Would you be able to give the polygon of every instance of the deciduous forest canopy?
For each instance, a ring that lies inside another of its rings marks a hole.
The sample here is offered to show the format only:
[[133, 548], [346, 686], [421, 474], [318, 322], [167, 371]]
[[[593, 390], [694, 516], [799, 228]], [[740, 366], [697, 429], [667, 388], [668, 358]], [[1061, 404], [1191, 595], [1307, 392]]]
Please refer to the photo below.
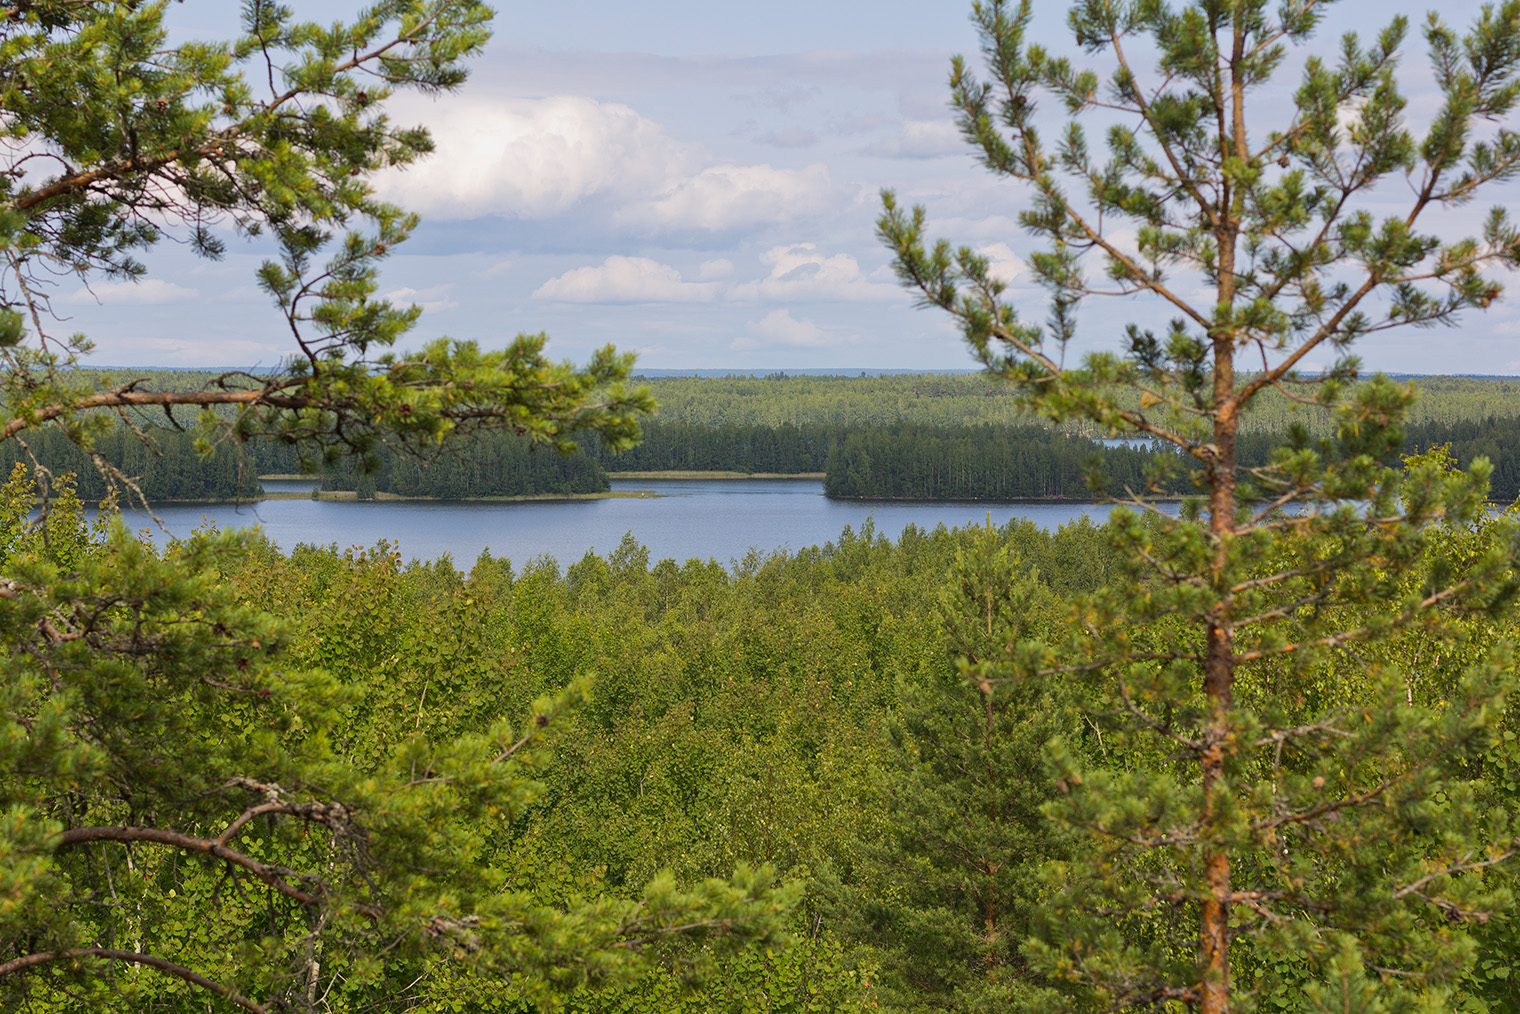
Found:
[[[1520, 265], [1520, 236], [1501, 207], [1459, 236], [1441, 212], [1470, 205], [1520, 170], [1520, 0], [1485, 7], [1469, 25], [1393, 23], [1325, 58], [1303, 57], [1326, 3], [1078, 1], [1068, 17], [1075, 45], [1028, 38], [1029, 4], [974, 3], [983, 67], [958, 59], [950, 83], [959, 128], [986, 169], [1030, 199], [1020, 224], [1043, 248], [1029, 260], [1050, 301], [1038, 325], [974, 250], [930, 239], [930, 213], [886, 198], [878, 228], [904, 284], [957, 323], [988, 378], [891, 378], [867, 396], [815, 377], [760, 382], [672, 381], [646, 453], [803, 453], [811, 426], [846, 479], [916, 483], [926, 461], [967, 476], [992, 459], [1029, 472], [1009, 444], [1120, 435], [1164, 444], [1123, 477], [1130, 506], [1106, 526], [843, 533], [836, 543], [737, 563], [654, 561], [633, 537], [604, 560], [401, 564], [393, 549], [279, 551], [256, 534], [204, 531], [158, 550], [103, 512], [96, 523], [50, 467], [61, 440], [128, 496], [140, 440], [237, 464], [274, 448], [330, 472], [404, 479], [423, 450], [525, 456], [525, 447], [627, 449], [654, 400], [610, 347], [582, 368], [549, 362], [539, 335], [494, 351], [445, 338], [405, 352], [417, 311], [377, 298], [376, 267], [415, 223], [370, 190], [373, 173], [426, 155], [429, 137], [386, 118], [395, 91], [448, 92], [488, 38], [490, 11], [473, 0], [386, 0], [337, 25], [302, 24], [291, 10], [252, 0], [237, 41], [170, 45], [158, 4], [40, 0], [1, 19], [0, 393], [18, 466], [0, 491], [0, 1006], [31, 1011], [803, 1011], [1496, 1011], [1516, 1008], [1514, 636], [1520, 518], [1487, 510], [1493, 463], [1407, 440], [1504, 440], [1516, 413], [1487, 406], [1422, 417], [1412, 387], [1359, 374], [1355, 350], [1389, 328], [1465, 322], [1502, 296], [1499, 268]], [[258, 275], [293, 343], [290, 367], [274, 374], [105, 378], [79, 369], [89, 338], [57, 331], [46, 277], [137, 278], [140, 251], [171, 235], [211, 258], [249, 234], [273, 238], [279, 253]], [[1115, 353], [1067, 356], [1087, 299], [1130, 299], [1137, 322]], [[1434, 116], [1413, 120], [1398, 73], [1423, 48], [1440, 97]], [[1152, 497], [1188, 493], [1181, 518], [1150, 509]], [[1311, 352], [1336, 358], [1325, 374], [1297, 373]], [[1374, 188], [1408, 182], [1394, 211]], [[1291, 103], [1265, 93], [1294, 76]]]

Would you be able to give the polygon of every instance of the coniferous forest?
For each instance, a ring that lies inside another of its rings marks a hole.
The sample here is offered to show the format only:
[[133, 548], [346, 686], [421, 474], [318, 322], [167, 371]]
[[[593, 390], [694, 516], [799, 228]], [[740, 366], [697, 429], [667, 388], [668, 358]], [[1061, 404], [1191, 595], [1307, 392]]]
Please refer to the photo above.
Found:
[[[1161, 445], [1108, 446], [1079, 431], [1039, 424], [976, 422], [982, 377], [917, 375], [876, 377], [664, 378], [655, 387], [675, 390], [680, 408], [641, 423], [639, 444], [624, 450], [607, 449], [595, 434], [583, 435], [577, 454], [559, 454], [511, 434], [491, 434], [437, 454], [379, 445], [364, 459], [303, 462], [296, 445], [259, 438], [204, 454], [194, 432], [150, 423], [140, 426], [146, 438], [114, 425], [97, 437], [97, 450], [138, 483], [149, 500], [231, 500], [259, 495], [258, 475], [312, 472], [324, 489], [443, 499], [568, 495], [605, 492], [608, 476], [626, 472], [730, 472], [744, 474], [822, 474], [827, 495], [868, 499], [985, 500], [1082, 499], [1148, 489], [1148, 462]], [[1496, 379], [1422, 378], [1413, 420], [1400, 425], [1386, 460], [1443, 446], [1461, 467], [1482, 456], [1493, 466], [1489, 495], [1499, 504], [1520, 497], [1520, 396], [1507, 397], [1514, 382]], [[30, 440], [30, 452], [55, 473], [73, 473], [81, 497], [96, 502], [106, 495], [108, 482], [86, 453], [57, 428], [43, 428]], [[1268, 463], [1274, 450], [1291, 441], [1293, 415], [1284, 412], [1272, 421], [1279, 429], [1250, 429], [1239, 438], [1241, 461], [1255, 468]], [[949, 381], [935, 422], [914, 421], [912, 415], [887, 419], [880, 412], [910, 382], [926, 393]], [[704, 422], [736, 403], [753, 419], [785, 412], [804, 422]], [[7, 471], [30, 458], [18, 444], [0, 444], [0, 467]], [[1189, 495], [1194, 488], [1179, 476], [1158, 491], [1169, 496]], [[1104, 477], [1096, 492], [1091, 484], [1095, 464]], [[199, 375], [183, 373], [175, 380], [192, 385]]]

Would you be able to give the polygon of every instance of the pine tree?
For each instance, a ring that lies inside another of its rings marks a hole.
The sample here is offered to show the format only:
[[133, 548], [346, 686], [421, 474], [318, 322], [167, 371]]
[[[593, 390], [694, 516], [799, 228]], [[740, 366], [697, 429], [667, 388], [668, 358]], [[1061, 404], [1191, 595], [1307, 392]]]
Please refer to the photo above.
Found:
[[989, 521], [957, 554], [939, 614], [955, 665], [905, 689], [893, 735], [897, 764], [889, 788], [894, 839], [883, 852], [893, 902], [866, 908], [875, 918], [876, 941], [886, 952], [880, 988], [889, 1007], [909, 1011], [1008, 1012], [1049, 1010], [1054, 999], [1048, 984], [1032, 973], [1025, 944], [1040, 904], [1039, 865], [1065, 851], [1056, 828], [1043, 818], [1042, 807], [1054, 792], [1041, 774], [1043, 744], [1063, 729], [1062, 689], [1034, 681], [1010, 682], [1002, 679], [1008, 656], [1047, 631], [1058, 606], [1033, 569], [1025, 566]]
[[[1508, 646], [1466, 654], [1466, 671], [1411, 671], [1374, 650], [1408, 630], [1439, 633], [1443, 617], [1503, 608], [1513, 595], [1514, 524], [1482, 522], [1487, 462], [1458, 475], [1433, 456], [1399, 470], [1389, 462], [1414, 390], [1380, 378], [1359, 384], [1354, 344], [1391, 327], [1450, 325], [1502, 295], [1492, 269], [1520, 264], [1520, 233], [1496, 206], [1473, 238], [1442, 237], [1444, 215], [1520, 172], [1520, 135], [1506, 126], [1520, 95], [1520, 2], [1485, 7], [1464, 35], [1432, 15], [1424, 30], [1440, 108], [1417, 133], [1395, 73], [1409, 26], [1399, 17], [1367, 44], [1348, 34], [1334, 62], [1307, 56], [1291, 103], [1266, 91], [1323, 21], [1327, 3], [1203, 0], [1182, 4], [1081, 0], [1067, 18], [1078, 48], [1105, 63], [1109, 81], [1029, 40], [1030, 4], [988, 0], [973, 5], [989, 79], [955, 61], [951, 93], [961, 131], [990, 172], [1024, 188], [1031, 201], [1020, 222], [1045, 247], [1027, 259], [1051, 306], [1044, 326], [1023, 322], [983, 256], [925, 239], [926, 212], [902, 209], [889, 191], [879, 227], [904, 283], [957, 319], [975, 356], [1042, 414], [1170, 443], [1180, 456], [1158, 458], [1152, 489], [1181, 478], [1198, 491], [1180, 520], [1118, 511], [1111, 535], [1135, 563], [1128, 580], [1085, 600], [1072, 640], [1014, 675], [1089, 681], [1089, 718], [1121, 765], [1089, 763], [1057, 745], [1058, 820], [1088, 836], [1089, 848], [1055, 869], [1041, 966], [1093, 1003], [1223, 1014], [1324, 978], [1308, 995], [1320, 1008], [1378, 1009], [1383, 999], [1437, 998], [1473, 958], [1469, 928], [1507, 900], [1491, 873], [1514, 849], [1508, 812], [1483, 808], [1482, 755], [1512, 680]], [[1314, 439], [1303, 426], [1263, 467], [1242, 467], [1235, 445], [1243, 414], [1272, 390], [1330, 417], [1333, 435]], [[1134, 315], [1119, 352], [1069, 356], [1083, 306], [1101, 294], [1132, 299]], [[1089, 144], [1086, 123], [1105, 131], [1106, 157]], [[1335, 359], [1322, 375], [1298, 373], [1320, 355]], [[1047, 144], [1044, 127], [1062, 110], [1070, 117]], [[1390, 215], [1385, 202], [1408, 185], [1406, 207]], [[1459, 536], [1482, 523], [1480, 547]]]
[[[379, 264], [413, 231], [417, 217], [375, 198], [370, 181], [378, 171], [424, 157], [433, 147], [426, 129], [391, 122], [386, 101], [398, 91], [447, 92], [457, 88], [490, 35], [490, 9], [478, 0], [385, 0], [344, 23], [300, 23], [289, 6], [258, 0], [243, 5], [243, 36], [228, 42], [173, 44], [167, 40], [162, 3], [43, 1], [10, 9], [0, 27], [0, 102], [6, 146], [0, 179], [0, 395], [7, 405], [0, 440], [22, 440], [41, 424], [56, 424], [87, 449], [111, 420], [109, 414], [169, 413], [178, 405], [201, 411], [201, 449], [229, 447], [262, 432], [299, 445], [310, 458], [370, 453], [379, 442], [424, 452], [451, 435], [505, 429], [568, 449], [575, 431], [597, 432], [613, 447], [629, 446], [637, 437], [637, 417], [652, 407], [646, 392], [624, 388], [633, 358], [604, 347], [583, 370], [546, 359], [544, 335], [522, 335], [502, 350], [484, 350], [472, 342], [437, 339], [415, 353], [390, 350], [416, 324], [421, 310], [376, 297]], [[167, 378], [130, 377], [97, 387], [102, 376], [73, 370], [91, 350], [88, 336], [67, 333], [51, 312], [49, 290], [60, 272], [82, 280], [139, 278], [147, 271], [138, 254], [170, 235], [208, 259], [224, 256], [229, 238], [272, 237], [279, 254], [259, 268], [258, 280], [294, 341], [286, 367], [267, 374], [227, 372], [184, 390]], [[130, 477], [101, 455], [94, 464], [124, 486]]]

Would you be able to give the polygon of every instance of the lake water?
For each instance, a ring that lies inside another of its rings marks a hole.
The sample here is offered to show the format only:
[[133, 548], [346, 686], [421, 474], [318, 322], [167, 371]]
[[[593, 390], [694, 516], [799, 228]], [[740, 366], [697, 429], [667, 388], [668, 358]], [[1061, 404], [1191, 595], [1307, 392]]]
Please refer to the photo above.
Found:
[[[614, 490], [649, 490], [657, 496], [583, 501], [475, 502], [445, 501], [391, 502], [344, 502], [301, 499], [268, 501], [236, 508], [231, 504], [161, 505], [156, 509], [171, 534], [182, 537], [209, 520], [224, 530], [259, 525], [276, 544], [288, 551], [299, 543], [370, 547], [384, 538], [395, 542], [406, 559], [432, 559], [448, 552], [464, 570], [486, 549], [519, 565], [544, 553], [567, 566], [591, 551], [608, 555], [628, 532], [648, 548], [652, 559], [712, 558], [726, 565], [755, 550], [799, 549], [836, 540], [847, 525], [857, 530], [870, 518], [879, 532], [896, 540], [909, 523], [927, 529], [983, 523], [989, 513], [997, 525], [1019, 516], [1050, 530], [1087, 514], [1097, 523], [1108, 517], [1108, 506], [1093, 503], [871, 502], [829, 500], [818, 479], [686, 480], [612, 480]], [[310, 489], [310, 484], [265, 481], [266, 489]], [[134, 528], [149, 526], [148, 518], [128, 513], [126, 520]]]

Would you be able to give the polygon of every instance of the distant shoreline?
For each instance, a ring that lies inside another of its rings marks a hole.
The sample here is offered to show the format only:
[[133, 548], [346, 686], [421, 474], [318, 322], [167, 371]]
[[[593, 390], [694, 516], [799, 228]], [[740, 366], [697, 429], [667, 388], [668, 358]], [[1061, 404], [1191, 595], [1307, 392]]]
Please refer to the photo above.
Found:
[[255, 505], [271, 501], [312, 500], [331, 502], [379, 502], [394, 503], [417, 502], [499, 502], [570, 501], [633, 498], [657, 498], [663, 494], [649, 490], [627, 490], [577, 494], [544, 493], [509, 496], [462, 497], [416, 497], [380, 492], [371, 501], [359, 501], [356, 491], [314, 491], [282, 491], [267, 492], [259, 497], [210, 499], [149, 499], [147, 504], [184, 505], [204, 504], [209, 506], [232, 505]]
[[783, 473], [757, 472], [682, 470], [669, 471], [646, 471], [606, 472], [608, 479], [631, 480], [699, 480], [796, 479], [823, 480], [825, 472]]
[[[649, 498], [659, 496], [657, 492], [646, 490], [623, 490], [594, 493], [567, 494], [551, 493], [493, 496], [453, 497], [406, 496], [384, 492], [377, 492], [371, 502], [517, 502], [540, 501], [570, 501], [627, 498]], [[318, 491], [313, 492], [293, 491], [280, 491], [268, 492], [256, 502], [279, 500], [314, 500], [334, 502], [359, 502], [356, 491]]]

